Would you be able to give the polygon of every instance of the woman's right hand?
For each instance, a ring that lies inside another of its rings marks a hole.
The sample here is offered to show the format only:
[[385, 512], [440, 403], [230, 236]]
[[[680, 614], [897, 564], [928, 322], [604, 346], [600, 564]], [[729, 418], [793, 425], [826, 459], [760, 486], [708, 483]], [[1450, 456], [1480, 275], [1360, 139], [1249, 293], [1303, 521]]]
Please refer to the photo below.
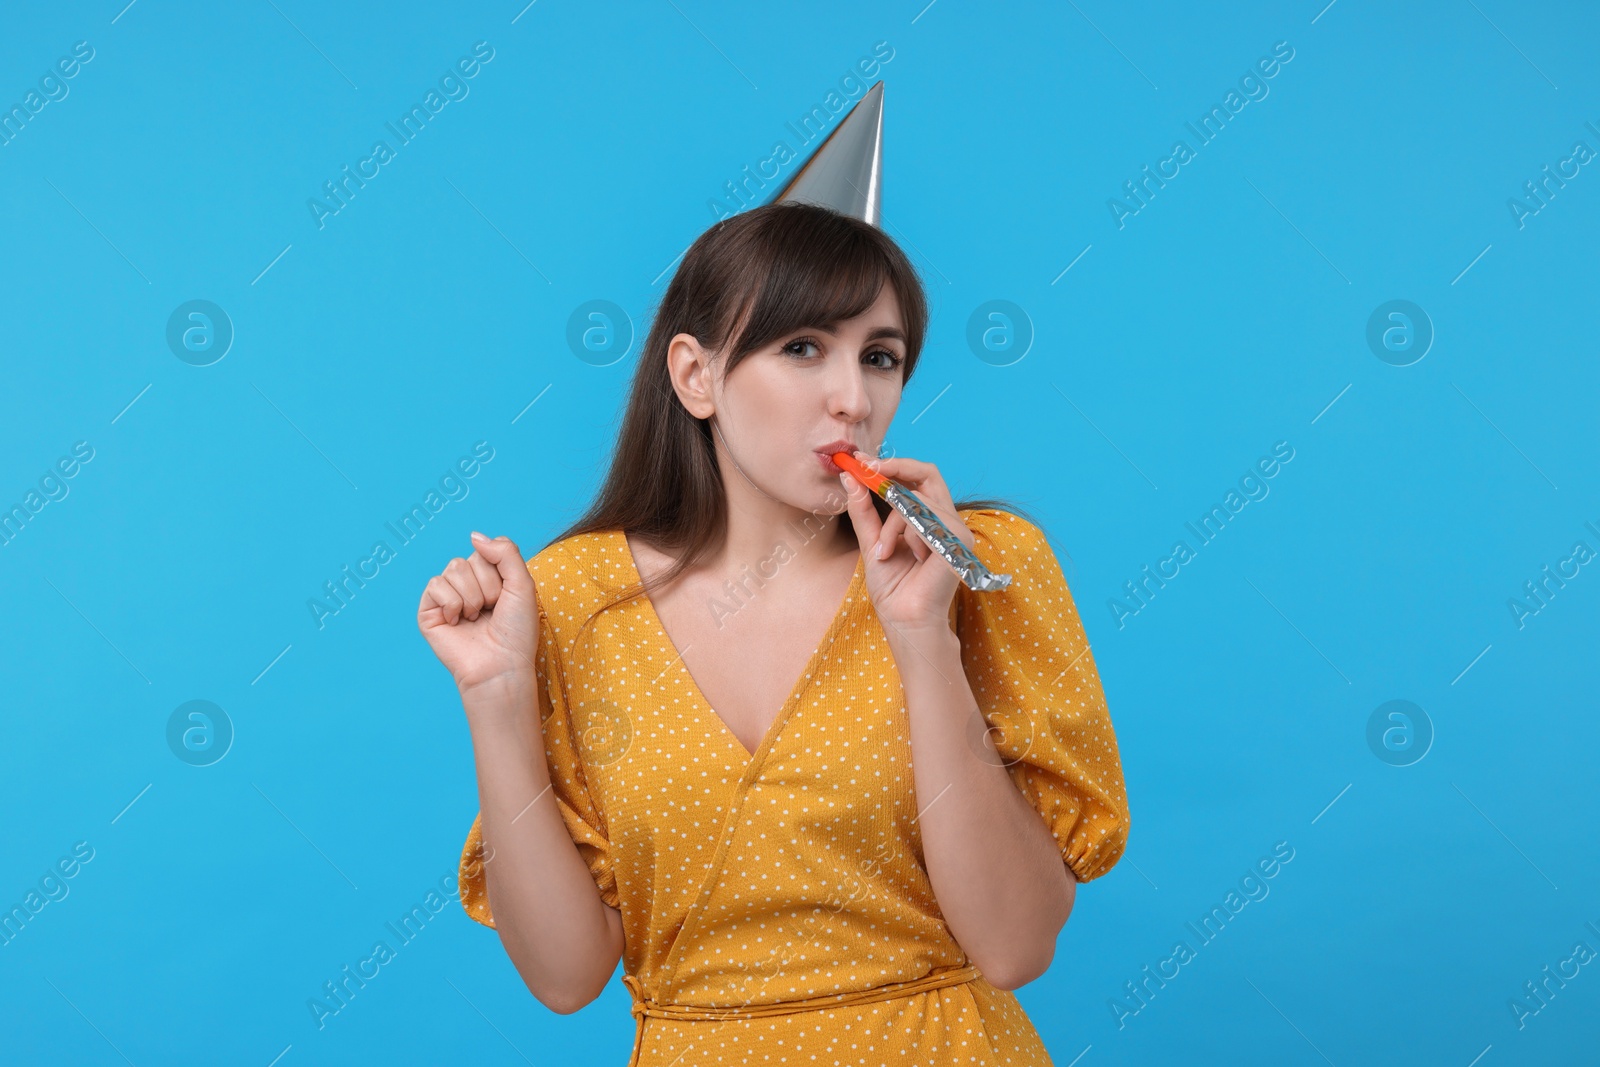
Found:
[[418, 610], [418, 627], [442, 663], [447, 667], [464, 696], [480, 687], [505, 683], [531, 691], [535, 683], [535, 665], [539, 625], [535, 584], [516, 544], [503, 535], [492, 540], [475, 531], [471, 536], [475, 551], [468, 557], [451, 559], [442, 572], [427, 582]]

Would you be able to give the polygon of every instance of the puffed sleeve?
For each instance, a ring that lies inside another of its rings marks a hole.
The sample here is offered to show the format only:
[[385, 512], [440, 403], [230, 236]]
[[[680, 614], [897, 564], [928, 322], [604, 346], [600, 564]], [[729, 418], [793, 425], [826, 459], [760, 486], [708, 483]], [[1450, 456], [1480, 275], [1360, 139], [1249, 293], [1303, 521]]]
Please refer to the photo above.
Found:
[[1014, 576], [1006, 590], [977, 592], [960, 585], [954, 612], [965, 671], [996, 748], [1015, 784], [1043, 818], [1058, 843], [1064, 861], [1081, 883], [1107, 873], [1123, 854], [1129, 833], [1129, 815], [1117, 743], [1088, 641], [1057, 558], [1040, 528], [1017, 515], [984, 507], [961, 513], [975, 537], [975, 552], [991, 570]]
[[[542, 602], [538, 603], [539, 629], [535, 668], [545, 750], [553, 797], [567, 830], [590, 871], [602, 900], [614, 909], [620, 906], [604, 819], [590, 793], [570, 716], [562, 659], [553, 639], [553, 632]], [[461, 904], [472, 919], [493, 928], [494, 924], [486, 891], [484, 863], [492, 861], [492, 852], [486, 850], [481, 836], [481, 811], [474, 821], [463, 848], [458, 873]], [[534, 560], [529, 561], [530, 572], [534, 571]]]

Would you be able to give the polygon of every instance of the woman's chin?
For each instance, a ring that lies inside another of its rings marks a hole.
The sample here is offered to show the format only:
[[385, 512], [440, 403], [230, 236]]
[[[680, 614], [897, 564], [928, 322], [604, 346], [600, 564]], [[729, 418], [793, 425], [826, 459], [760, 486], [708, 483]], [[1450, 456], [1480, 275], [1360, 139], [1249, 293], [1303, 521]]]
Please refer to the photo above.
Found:
[[824, 487], [815, 493], [794, 501], [796, 507], [814, 516], [825, 518], [844, 514], [848, 509], [848, 498], [836, 477], [831, 487]]

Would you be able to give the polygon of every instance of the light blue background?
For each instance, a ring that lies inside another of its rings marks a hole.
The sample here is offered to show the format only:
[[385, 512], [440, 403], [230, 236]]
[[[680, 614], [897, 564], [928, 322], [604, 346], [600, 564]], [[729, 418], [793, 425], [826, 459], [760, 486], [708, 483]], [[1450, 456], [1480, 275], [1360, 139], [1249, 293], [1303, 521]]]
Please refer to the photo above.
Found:
[[[15, 104], [81, 39], [96, 55], [0, 153], [4, 389], [0, 393], [0, 504], [13, 505], [80, 439], [96, 455], [0, 554], [5, 740], [0, 901], [9, 908], [80, 840], [95, 856], [0, 954], [7, 1063], [625, 1063], [633, 1029], [620, 979], [578, 1016], [554, 1016], [529, 996], [495, 937], [451, 905], [319, 1031], [306, 1003], [454, 867], [477, 805], [469, 739], [454, 688], [414, 627], [420, 587], [481, 528], [537, 549], [585, 505], [603, 471], [638, 348], [600, 368], [568, 349], [567, 318], [585, 300], [616, 301], [641, 337], [676, 257], [715, 217], [706, 203], [776, 141], [879, 41], [887, 42], [884, 222], [924, 272], [934, 313], [926, 354], [888, 439], [898, 453], [936, 461], [960, 495], [1002, 494], [1036, 509], [1060, 554], [1098, 659], [1124, 760], [1134, 826], [1124, 862], [1082, 891], [1049, 975], [1018, 991], [1058, 1064], [1545, 1064], [1591, 1056], [1600, 1016], [1600, 966], [1587, 966], [1519, 1030], [1508, 1002], [1581, 941], [1600, 951], [1600, 875], [1595, 849], [1597, 572], [1587, 566], [1519, 629], [1506, 602], [1580, 540], [1600, 550], [1594, 321], [1600, 168], [1590, 164], [1520, 229], [1506, 203], [1579, 140], [1600, 150], [1597, 22], [1586, 5], [1467, 0], [1421, 4], [1039, 5], [568, 3], [323, 7], [294, 0], [228, 5], [119, 0], [7, 10], [0, 38], [0, 103]], [[496, 451], [469, 489], [319, 631], [306, 604], [481, 439]], [[1280, 440], [1296, 452], [1256, 500], [1120, 630], [1107, 603]], [[495, 58], [322, 230], [305, 205], [481, 39]], [[1109, 1004], [1281, 840], [1296, 851], [1270, 888], [1120, 1029]], [[1281, 40], [1295, 58], [1121, 230], [1106, 205]], [[167, 349], [167, 316], [193, 298], [224, 307], [237, 334], [225, 359], [196, 368]], [[1366, 347], [1367, 316], [1392, 298], [1417, 302], [1437, 332], [1425, 359], [1396, 368]], [[225, 708], [237, 735], [222, 761], [196, 769], [168, 750], [168, 716], [194, 698]], [[1394, 768], [1367, 747], [1368, 716], [1393, 698], [1424, 708], [1437, 736], [1421, 762]], [[996, 367], [967, 348], [967, 317], [992, 298], [1021, 305], [1035, 335], [1025, 359]]]

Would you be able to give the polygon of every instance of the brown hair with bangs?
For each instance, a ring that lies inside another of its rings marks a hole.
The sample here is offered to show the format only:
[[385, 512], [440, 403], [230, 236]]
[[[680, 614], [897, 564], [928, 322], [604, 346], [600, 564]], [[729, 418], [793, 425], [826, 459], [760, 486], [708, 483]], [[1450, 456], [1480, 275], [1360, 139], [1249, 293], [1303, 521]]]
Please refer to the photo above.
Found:
[[[828, 208], [800, 201], [779, 201], [717, 221], [692, 244], [661, 300], [639, 358], [608, 475], [587, 512], [549, 543], [586, 533], [620, 530], [678, 557], [653, 586], [662, 587], [716, 551], [725, 535], [727, 505], [708, 423], [688, 413], [671, 384], [666, 355], [672, 337], [686, 332], [721, 357], [723, 379], [747, 356], [801, 328], [831, 326], [861, 314], [872, 306], [885, 283], [892, 287], [898, 299], [907, 342], [902, 385], [914, 374], [927, 328], [928, 307], [920, 277], [899, 246], [877, 227]], [[956, 509], [995, 508], [1031, 518], [1019, 508], [998, 499], [957, 500]], [[646, 593], [645, 584], [634, 584], [590, 616]], [[874, 494], [872, 500], [882, 519], [892, 506]]]

